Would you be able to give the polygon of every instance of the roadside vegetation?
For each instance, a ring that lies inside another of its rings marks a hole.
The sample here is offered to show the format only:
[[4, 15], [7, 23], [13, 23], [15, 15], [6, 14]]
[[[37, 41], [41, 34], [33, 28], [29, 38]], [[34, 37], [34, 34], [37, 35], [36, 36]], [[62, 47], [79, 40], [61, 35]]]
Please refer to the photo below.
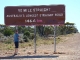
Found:
[[[36, 26], [37, 30], [36, 28], [36, 45], [38, 46], [43, 45], [47, 45], [54, 44], [54, 26]], [[8, 26], [2, 25], [0, 25], [0, 50], [13, 50], [14, 49], [13, 36], [15, 31], [15, 27]], [[34, 45], [34, 36], [35, 38], [34, 32], [34, 28], [29, 26], [18, 26], [18, 29], [20, 37], [20, 41], [18, 42], [20, 42], [20, 46], [18, 47], [22, 48], [31, 47]], [[60, 42], [64, 42], [63, 38], [69, 37], [75, 33], [79, 33], [78, 32], [77, 28], [76, 28], [74, 23], [66, 22], [65, 24], [61, 26], [59, 24], [56, 28], [56, 43], [58, 44]]]

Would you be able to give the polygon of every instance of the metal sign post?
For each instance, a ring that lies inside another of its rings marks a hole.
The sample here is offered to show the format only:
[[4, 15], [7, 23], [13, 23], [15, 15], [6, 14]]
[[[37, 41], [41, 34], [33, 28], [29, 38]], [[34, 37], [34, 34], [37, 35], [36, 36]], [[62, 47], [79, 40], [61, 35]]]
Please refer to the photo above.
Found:
[[54, 24], [54, 53], [56, 53], [56, 26]]
[[15, 26], [16, 30], [18, 30], [18, 26]]
[[34, 32], [35, 36], [34, 41], [34, 53], [36, 53], [36, 24], [34, 27]]

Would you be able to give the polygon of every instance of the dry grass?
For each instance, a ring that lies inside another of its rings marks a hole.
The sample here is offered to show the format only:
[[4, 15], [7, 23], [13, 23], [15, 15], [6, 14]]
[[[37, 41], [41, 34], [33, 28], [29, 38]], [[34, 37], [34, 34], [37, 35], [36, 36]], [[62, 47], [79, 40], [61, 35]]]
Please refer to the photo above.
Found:
[[[47, 45], [54, 44], [54, 38], [52, 37], [53, 38], [49, 37], [51, 38], [47, 37], [49, 38], [44, 38], [38, 37], [36, 41], [36, 45], [39, 46], [43, 44], [43, 45]], [[4, 42], [6, 42], [7, 41], [3, 42], [0, 42], [0, 50], [13, 50], [14, 48], [14, 43], [13, 42], [8, 44]], [[30, 47], [34, 45], [34, 40], [30, 40], [29, 42], [19, 43], [19, 48], [23, 48]], [[56, 37], [56, 43], [63, 42], [66, 37], [69, 37], [73, 35], [74, 34], [69, 34], [67, 35], [63, 36], [65, 35], [63, 35]], [[8, 41], [9, 41], [9, 40], [8, 39]]]
[[72, 33], [72, 34], [61, 35], [58, 37], [70, 37], [76, 33]]
[[19, 44], [20, 48], [31, 47], [33, 45], [33, 41], [31, 41], [22, 43]]
[[[8, 44], [1, 42], [0, 43], [0, 50], [13, 50], [14, 48], [14, 43], [13, 42], [9, 44]], [[41, 39], [40, 41], [40, 39], [36, 41], [36, 45], [38, 46], [43, 45], [41, 44], [48, 45], [53, 44], [54, 40], [43, 40]], [[23, 48], [30, 47], [34, 45], [34, 40], [31, 41], [22, 43], [19, 43], [19, 48]], [[59, 40], [56, 41], [59, 42]]]
[[9, 44], [7, 44], [0, 42], [0, 50], [13, 50], [14, 48], [14, 47], [13, 43]]

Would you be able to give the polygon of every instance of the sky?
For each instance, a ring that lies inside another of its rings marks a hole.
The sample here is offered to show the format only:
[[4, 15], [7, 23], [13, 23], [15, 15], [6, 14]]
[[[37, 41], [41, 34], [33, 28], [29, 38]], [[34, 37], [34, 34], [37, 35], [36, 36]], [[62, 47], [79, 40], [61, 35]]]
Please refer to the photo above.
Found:
[[24, 5], [28, 6], [33, 5], [48, 5], [52, 4], [55, 5], [64, 4], [65, 6], [65, 10], [66, 8], [65, 13], [66, 17], [64, 18], [66, 18], [65, 21], [66, 22], [76, 23], [75, 24], [75, 25], [79, 32], [80, 32], [80, 25], [79, 27], [80, 23], [80, 20], [79, 22], [80, 18], [80, 0], [0, 0], [0, 24], [4, 24], [4, 7], [7, 6], [17, 6]]

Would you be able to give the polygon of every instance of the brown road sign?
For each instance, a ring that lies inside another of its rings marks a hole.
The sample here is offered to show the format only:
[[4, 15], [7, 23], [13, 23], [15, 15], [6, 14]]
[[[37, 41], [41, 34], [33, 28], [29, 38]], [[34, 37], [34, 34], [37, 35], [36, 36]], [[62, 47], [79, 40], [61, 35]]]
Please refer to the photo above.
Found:
[[63, 5], [42, 5], [40, 6], [9, 6], [5, 7], [4, 12], [4, 17], [6, 26], [7, 25], [49, 25], [60, 24], [64, 24], [65, 22], [65, 6]]

